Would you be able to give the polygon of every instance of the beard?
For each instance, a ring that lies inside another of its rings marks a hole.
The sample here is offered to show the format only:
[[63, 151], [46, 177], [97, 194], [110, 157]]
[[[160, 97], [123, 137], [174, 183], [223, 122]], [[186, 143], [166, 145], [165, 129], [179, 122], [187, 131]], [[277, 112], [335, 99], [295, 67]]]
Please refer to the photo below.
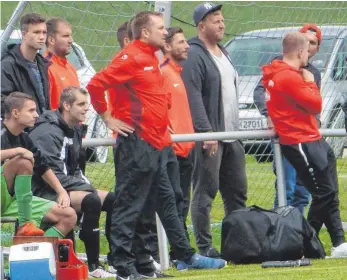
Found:
[[175, 51], [177, 52], [173, 51], [171, 53], [172, 58], [176, 61], [182, 61], [187, 59], [187, 54], [183, 54], [182, 52]]

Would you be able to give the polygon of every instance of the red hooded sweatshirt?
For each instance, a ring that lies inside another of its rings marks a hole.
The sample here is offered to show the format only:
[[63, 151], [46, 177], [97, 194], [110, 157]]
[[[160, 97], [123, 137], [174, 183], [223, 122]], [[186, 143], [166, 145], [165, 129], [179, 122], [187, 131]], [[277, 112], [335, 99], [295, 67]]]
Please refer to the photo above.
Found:
[[320, 113], [322, 109], [322, 99], [317, 85], [313, 82], [306, 82], [302, 75], [302, 70], [298, 70], [281, 60], [275, 60], [269, 65], [263, 66], [263, 84], [266, 91], [266, 102], [269, 115], [274, 125], [275, 130], [279, 136], [280, 143], [286, 145], [297, 144], [307, 142], [312, 142], [321, 139], [317, 121], [315, 115]]

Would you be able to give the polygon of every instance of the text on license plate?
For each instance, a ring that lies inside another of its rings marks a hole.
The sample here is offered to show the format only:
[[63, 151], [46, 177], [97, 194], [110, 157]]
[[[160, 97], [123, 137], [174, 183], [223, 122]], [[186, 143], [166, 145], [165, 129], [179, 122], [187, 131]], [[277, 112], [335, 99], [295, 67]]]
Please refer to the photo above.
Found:
[[245, 120], [240, 120], [239, 122], [239, 126], [240, 130], [255, 130], [266, 129], [267, 127], [267, 120], [265, 119], [255, 119], [257, 120], [251, 119], [247, 119]]

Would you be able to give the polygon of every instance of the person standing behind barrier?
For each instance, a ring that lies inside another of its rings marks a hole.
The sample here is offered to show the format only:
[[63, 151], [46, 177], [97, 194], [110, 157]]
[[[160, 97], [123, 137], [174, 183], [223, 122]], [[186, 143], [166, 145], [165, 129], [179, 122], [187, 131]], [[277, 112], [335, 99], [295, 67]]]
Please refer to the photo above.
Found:
[[[4, 98], [14, 91], [24, 92], [34, 98], [38, 114], [42, 114], [46, 110], [50, 110], [49, 97], [48, 61], [41, 56], [38, 51], [43, 48], [46, 40], [47, 32], [45, 18], [36, 13], [30, 13], [23, 16], [20, 21], [20, 28], [22, 36], [22, 42], [19, 44], [9, 45], [8, 49], [2, 57], [1, 60], [1, 104], [3, 105]], [[4, 110], [2, 105], [1, 108], [1, 116], [3, 117]]]
[[[193, 18], [198, 30], [198, 36], [189, 40], [190, 48], [188, 54], [188, 58], [183, 67], [182, 77], [185, 84], [192, 114], [194, 127], [196, 132], [237, 131], [239, 124], [238, 95], [238, 74], [233, 66], [229, 55], [223, 46], [219, 44], [223, 39], [225, 26], [221, 9], [223, 5], [218, 5], [211, 3], [202, 3], [195, 8]], [[226, 215], [235, 210], [245, 207], [247, 196], [247, 181], [245, 169], [245, 153], [241, 141], [230, 140], [226, 141], [211, 141], [197, 142], [195, 147], [193, 177], [193, 195], [191, 205], [192, 219], [196, 241], [201, 255], [219, 258], [219, 252], [212, 245], [212, 238], [210, 230], [210, 217], [212, 203], [219, 189], [222, 196]]]
[[[70, 86], [64, 89], [60, 96], [60, 105], [58, 110], [52, 111], [47, 111], [42, 114], [29, 135], [31, 139], [46, 158], [48, 166], [53, 170], [71, 199], [71, 205], [78, 214], [83, 214], [80, 233], [79, 237], [84, 243], [86, 249], [89, 271], [89, 276], [95, 278], [103, 278], [114, 277], [115, 275], [107, 272], [105, 268], [100, 265], [99, 260], [100, 239], [99, 222], [101, 211], [106, 212], [106, 217], [105, 234], [109, 243], [110, 239], [110, 230], [113, 205], [115, 198], [114, 193], [102, 190], [98, 190], [93, 187], [88, 179], [83, 174], [79, 166], [79, 154], [82, 144], [82, 137], [78, 125], [85, 120], [89, 105], [88, 98], [88, 94], [84, 89]], [[36, 196], [55, 201], [57, 196], [56, 192], [51, 188], [49, 184], [45, 184], [39, 177], [34, 174], [33, 181], [33, 191]]]
[[[308, 191], [297, 178], [295, 170], [285, 157], [283, 157], [283, 166], [285, 174], [286, 195], [287, 199], [287, 204], [298, 208], [301, 213], [304, 213], [304, 208], [309, 204], [310, 194]], [[313, 57], [319, 50], [322, 39], [321, 31], [315, 24], [305, 24], [300, 30], [308, 39], [310, 43], [309, 48], [309, 59]], [[254, 102], [262, 115], [268, 118], [268, 127], [273, 129], [272, 123], [268, 115], [268, 111], [266, 107], [265, 96], [265, 90], [261, 79], [254, 91]], [[318, 88], [320, 88], [321, 82], [321, 74], [319, 70], [309, 62], [303, 67], [314, 75], [314, 80]], [[274, 208], [278, 208], [278, 198], [277, 187], [276, 189], [274, 204]], [[282, 59], [282, 56], [274, 58], [277, 59]], [[319, 114], [318, 113], [317, 118], [319, 123]], [[277, 185], [275, 181], [275, 187]], [[274, 171], [276, 173], [275, 168]]]
[[[45, 58], [50, 62], [48, 70], [50, 86], [49, 94], [51, 111], [59, 108], [60, 96], [64, 89], [70, 86], [80, 87], [77, 71], [73, 64], [68, 61], [67, 57], [70, 53], [72, 49], [73, 38], [72, 37], [72, 28], [69, 22], [61, 18], [51, 18], [46, 22], [47, 28], [47, 38], [46, 43], [47, 49], [44, 55]], [[79, 165], [83, 173], [85, 174], [86, 160], [86, 149], [81, 147], [79, 159]], [[84, 138], [87, 131], [87, 125], [81, 124], [79, 127]]]
[[[108, 66], [93, 77], [87, 87], [90, 93], [93, 106], [102, 117], [109, 128], [118, 133], [115, 159], [116, 171], [116, 200], [114, 204], [111, 229], [112, 233], [111, 244], [114, 260], [113, 264], [117, 271], [117, 279], [141, 279], [145, 273], [146, 277], [156, 278], [152, 262], [149, 257], [150, 253], [146, 245], [146, 241], [141, 233], [145, 231], [144, 216], [150, 217], [156, 204], [165, 200], [158, 195], [160, 201], [156, 201], [158, 192], [166, 193], [165, 207], [159, 216], [166, 215], [163, 224], [171, 243], [176, 244], [178, 257], [187, 267], [198, 268], [218, 268], [226, 266], [224, 260], [217, 261], [197, 255], [191, 247], [185, 235], [183, 224], [179, 218], [176, 207], [175, 198], [171, 184], [168, 178], [166, 167], [162, 163], [168, 160], [163, 148], [172, 145], [171, 137], [168, 130], [168, 94], [155, 52], [164, 46], [167, 33], [161, 13], [146, 11], [137, 14], [132, 24], [132, 29], [135, 40], [118, 54]], [[107, 109], [104, 91], [112, 87], [116, 89], [117, 101], [114, 108], [115, 119]], [[134, 267], [133, 246], [137, 246], [137, 268]], [[117, 91], [117, 85], [123, 85], [128, 90], [124, 92]]]
[[[178, 134], [185, 134], [194, 133], [191, 114], [186, 91], [184, 83], [181, 77], [182, 66], [179, 64], [187, 59], [189, 46], [187, 42], [182, 29], [178, 27], [172, 27], [167, 30], [166, 43], [162, 50], [165, 57], [160, 67], [166, 79], [167, 84], [170, 89], [171, 99], [171, 105], [169, 111], [169, 117], [171, 133]], [[176, 186], [181, 194], [176, 194], [176, 199], [183, 196], [182, 200], [176, 201], [179, 212], [182, 217], [186, 229], [186, 220], [188, 215], [190, 202], [191, 182], [193, 164], [192, 159], [192, 150], [195, 145], [195, 142], [178, 142], [173, 145], [177, 160], [172, 161], [169, 165], [168, 169], [169, 177], [175, 190]], [[180, 179], [175, 178], [176, 171], [175, 168], [179, 168]], [[171, 259], [176, 259], [173, 254]]]
[[312, 200], [307, 219], [318, 235], [324, 223], [327, 228], [333, 245], [331, 253], [332, 257], [347, 257], [347, 244], [345, 240], [340, 214], [338, 192], [338, 181], [334, 151], [321, 136], [315, 115], [322, 113], [322, 98], [318, 87], [314, 82], [314, 76], [310, 71], [302, 68], [307, 64], [309, 56], [309, 40], [302, 33], [293, 32], [287, 34], [283, 40], [283, 60], [275, 60], [269, 65], [263, 67], [263, 82], [266, 92], [266, 99], [269, 116], [273, 122], [274, 128], [279, 137], [282, 153], [296, 170], [298, 176], [312, 195]]

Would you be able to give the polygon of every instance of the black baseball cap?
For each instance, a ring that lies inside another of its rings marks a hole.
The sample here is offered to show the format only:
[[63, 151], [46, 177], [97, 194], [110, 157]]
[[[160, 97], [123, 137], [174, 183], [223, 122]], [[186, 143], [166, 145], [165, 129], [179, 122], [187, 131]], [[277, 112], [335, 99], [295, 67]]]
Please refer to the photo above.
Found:
[[221, 9], [222, 5], [223, 4], [216, 4], [208, 2], [198, 5], [194, 10], [193, 19], [197, 27], [199, 23], [207, 14], [208, 14]]

